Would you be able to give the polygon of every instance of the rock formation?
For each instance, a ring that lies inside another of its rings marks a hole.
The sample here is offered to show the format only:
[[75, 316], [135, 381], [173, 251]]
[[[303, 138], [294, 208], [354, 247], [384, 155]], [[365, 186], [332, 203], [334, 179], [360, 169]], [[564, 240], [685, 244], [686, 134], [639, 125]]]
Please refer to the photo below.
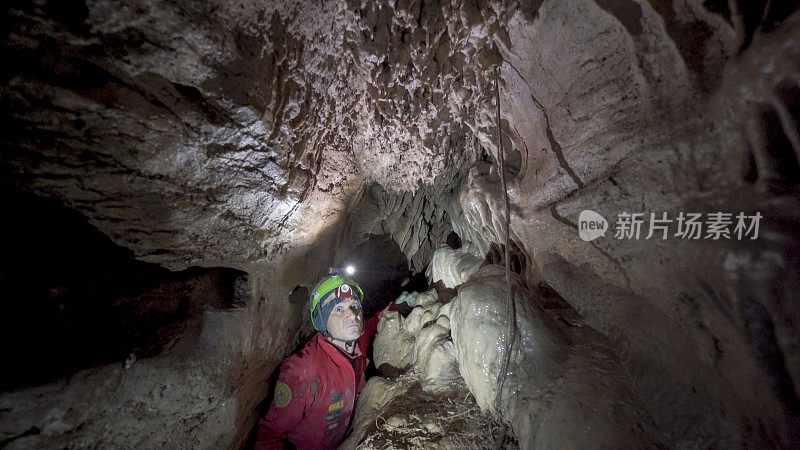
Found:
[[353, 419], [353, 431], [340, 448], [373, 448], [410, 446], [416, 448], [442, 448], [465, 447], [474, 448], [492, 446], [499, 433], [499, 424], [478, 405], [468, 389], [473, 387], [459, 375], [457, 363], [458, 354], [450, 337], [450, 319], [452, 304], [441, 304], [435, 291], [410, 294], [416, 301], [413, 310], [405, 317], [394, 311], [387, 312], [381, 320], [374, 344], [374, 359], [380, 375], [370, 379], [359, 399], [359, 404]]
[[[520, 339], [545, 339], [541, 354], [521, 352], [514, 368], [545, 359], [546, 373], [516, 372], [517, 385], [552, 397], [526, 396], [531, 421], [508, 416], [523, 400], [505, 401], [504, 410], [495, 411], [472, 382], [477, 407], [510, 424], [520, 445], [557, 446], [568, 441], [534, 420], [560, 421], [588, 407], [571, 401], [583, 398], [589, 386], [611, 386], [598, 405], [614, 417], [593, 417], [618, 428], [606, 442], [655, 443], [673, 447], [786, 447], [800, 445], [800, 306], [800, 66], [800, 14], [794, 1], [639, 0], [433, 1], [193, 1], [9, 1], [2, 35], [6, 69], [0, 92], [7, 119], [0, 145], [3, 195], [34, 196], [44, 202], [15, 202], [9, 217], [22, 217], [25, 208], [69, 208], [113, 243], [153, 267], [152, 297], [110, 297], [104, 305], [128, 305], [130, 311], [170, 311], [170, 319], [131, 329], [162, 329], [151, 351], [126, 364], [127, 355], [0, 393], [0, 442], [10, 448], [113, 447], [239, 447], [246, 442], [275, 368], [311, 332], [304, 295], [319, 277], [367, 241], [388, 236], [404, 254], [411, 272], [422, 272], [454, 231], [467, 253], [495, 264], [509, 245], [522, 322], [546, 324]], [[147, 302], [162, 295], [156, 286], [199, 286], [206, 282], [164, 270], [235, 274], [217, 286], [239, 301], [205, 301], [187, 293], [188, 314]], [[474, 319], [464, 307], [496, 308], [497, 299], [468, 300], [497, 274], [450, 266], [450, 274], [462, 274], [447, 326], [459, 348], [459, 327]], [[16, 303], [32, 302], [27, 311], [57, 311], [63, 290], [33, 295], [13, 291]], [[609, 221], [605, 235], [590, 241], [579, 238], [579, 216], [589, 209]], [[494, 90], [497, 68], [506, 166], [499, 169]], [[570, 329], [547, 311], [548, 304], [581, 322]], [[698, 239], [684, 232], [691, 214], [698, 214], [703, 228]], [[36, 249], [36, 232], [5, 237]], [[18, 356], [6, 366], [28, 366], [29, 352], [6, 352]], [[0, 283], [7, 297], [13, 271], [5, 268]], [[506, 193], [512, 206], [509, 220], [502, 212]], [[424, 330], [404, 331], [417, 343]], [[481, 345], [495, 345], [488, 328]], [[508, 180], [507, 194], [500, 185], [500, 169]]]

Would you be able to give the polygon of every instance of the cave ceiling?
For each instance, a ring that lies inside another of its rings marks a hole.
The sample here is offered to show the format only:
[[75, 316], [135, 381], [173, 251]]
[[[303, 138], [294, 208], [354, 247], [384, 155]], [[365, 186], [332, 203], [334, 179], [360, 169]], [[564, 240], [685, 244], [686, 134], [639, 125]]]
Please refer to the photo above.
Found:
[[229, 3], [108, 2], [36, 3], [9, 9], [8, 56], [16, 61], [3, 91], [12, 132], [4, 137], [4, 169], [16, 183], [45, 195], [57, 196], [92, 219], [92, 224], [146, 260], [174, 267], [216, 264], [247, 266], [274, 259], [288, 248], [308, 245], [338, 221], [356, 193], [366, 184], [377, 183], [392, 191], [407, 191], [434, 182], [461, 153], [466, 133], [478, 128], [476, 116], [488, 95], [490, 66], [499, 60], [489, 35], [498, 14], [492, 9], [466, 11], [436, 3], [394, 8], [370, 2], [360, 9], [356, 3], [335, 2]]

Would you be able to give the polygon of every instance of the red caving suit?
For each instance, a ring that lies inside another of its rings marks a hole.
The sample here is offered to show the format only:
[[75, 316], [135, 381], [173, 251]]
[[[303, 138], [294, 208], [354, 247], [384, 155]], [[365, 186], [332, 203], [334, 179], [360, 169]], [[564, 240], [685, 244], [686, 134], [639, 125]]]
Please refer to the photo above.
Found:
[[283, 441], [287, 439], [299, 449], [325, 449], [334, 448], [343, 441], [359, 394], [365, 385], [365, 370], [369, 362], [365, 354], [385, 309], [366, 322], [364, 332], [358, 340], [353, 355], [348, 355], [329, 341], [320, 333], [310, 340], [303, 349], [288, 358], [282, 363], [272, 403], [267, 414], [259, 420], [255, 449], [266, 449], [283, 448]]

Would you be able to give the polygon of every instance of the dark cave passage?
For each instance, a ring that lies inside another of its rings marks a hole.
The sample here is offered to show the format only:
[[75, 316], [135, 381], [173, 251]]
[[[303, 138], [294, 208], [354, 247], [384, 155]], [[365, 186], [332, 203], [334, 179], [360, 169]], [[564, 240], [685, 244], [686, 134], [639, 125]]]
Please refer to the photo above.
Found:
[[184, 271], [172, 272], [157, 265], [136, 260], [132, 251], [120, 247], [89, 224], [85, 217], [56, 200], [4, 188], [0, 194], [0, 199], [13, 213], [0, 223], [4, 253], [0, 269], [0, 296], [3, 300], [0, 327], [0, 342], [6, 365], [15, 370], [4, 370], [0, 379], [0, 389], [9, 390], [44, 384], [79, 370], [110, 363], [131, 364], [134, 359], [155, 356], [186, 333], [200, 326], [203, 311], [210, 308], [220, 310], [245, 306], [251, 296], [251, 283], [248, 274], [235, 269], [193, 267]]
[[[389, 235], [368, 235], [365, 240], [345, 253], [329, 270], [355, 280], [364, 292], [363, 311], [365, 321], [371, 319], [380, 311], [388, 307], [403, 293], [420, 293], [430, 290], [424, 271], [415, 273], [410, 271], [407, 258], [398, 245]], [[271, 388], [268, 395], [258, 405], [259, 417], [264, 416], [274, 400], [275, 387], [280, 373], [279, 366], [269, 376], [267, 382]], [[376, 368], [373, 355], [374, 347], [371, 342], [369, 347], [363, 350], [370, 361], [365, 370], [365, 378], [368, 380], [376, 376], [387, 376]], [[289, 303], [307, 305], [310, 287], [296, 286], [288, 298]], [[244, 447], [248, 449], [254, 447], [259, 425], [255, 424], [249, 431]], [[403, 317], [408, 316], [412, 309], [407, 303], [400, 303], [391, 306], [391, 310], [396, 311]], [[316, 333], [312, 331], [310, 335], [304, 337], [289, 354], [294, 354], [303, 349], [307, 342]], [[349, 275], [344, 269], [350, 266], [355, 270]]]
[[348, 252], [341, 259], [338, 265], [344, 267], [351, 265], [355, 270], [353, 276], [365, 293], [364, 310], [365, 317], [370, 317], [396, 299], [403, 289], [402, 283], [413, 276], [409, 269], [407, 258], [402, 252], [399, 246], [387, 235], [371, 235], [364, 241]]

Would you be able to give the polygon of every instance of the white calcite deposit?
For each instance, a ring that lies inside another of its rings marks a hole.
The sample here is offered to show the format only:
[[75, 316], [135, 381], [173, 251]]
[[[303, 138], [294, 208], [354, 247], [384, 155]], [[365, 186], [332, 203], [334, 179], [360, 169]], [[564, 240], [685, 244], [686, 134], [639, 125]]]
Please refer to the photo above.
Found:
[[[455, 355], [452, 342], [449, 337], [449, 330], [450, 321], [447, 315], [450, 311], [450, 305], [442, 305], [436, 301], [436, 292], [432, 290], [425, 293], [415, 294], [421, 301], [405, 318], [395, 311], [387, 311], [379, 323], [373, 347], [374, 363], [379, 370], [400, 370], [405, 371], [414, 368], [421, 376], [424, 389], [434, 390], [450, 381], [456, 376]], [[392, 369], [383, 366], [389, 365]]]
[[638, 448], [655, 444], [658, 438], [652, 433], [650, 420], [633, 401], [619, 366], [614, 363], [614, 353], [602, 346], [599, 334], [585, 327], [569, 327], [541, 308], [539, 299], [514, 283], [517, 318], [517, 331], [499, 410], [494, 407], [498, 379], [508, 338], [505, 311], [507, 298], [503, 268], [499, 266], [484, 266], [460, 287], [458, 297], [452, 301], [451, 330], [459, 371], [482, 409], [498, 414], [513, 427], [521, 448]]
[[483, 262], [483, 258], [478, 257], [470, 253], [459, 250], [455, 250], [448, 247], [439, 247], [434, 253], [431, 261], [426, 272], [427, 279], [431, 283], [441, 280], [446, 288], [453, 288], [465, 282], [472, 274], [476, 272]]
[[405, 318], [393, 310], [385, 313], [379, 324], [374, 343], [374, 359], [380, 373], [387, 374], [390, 379], [379, 376], [370, 379], [361, 395], [353, 420], [353, 432], [340, 448], [379, 448], [403, 446], [417, 448], [483, 447], [492, 442], [492, 430], [499, 430], [498, 424], [490, 415], [483, 413], [459, 375], [454, 347], [449, 335], [451, 303], [443, 305], [437, 301], [436, 291], [432, 291], [411, 294], [420, 302]]

